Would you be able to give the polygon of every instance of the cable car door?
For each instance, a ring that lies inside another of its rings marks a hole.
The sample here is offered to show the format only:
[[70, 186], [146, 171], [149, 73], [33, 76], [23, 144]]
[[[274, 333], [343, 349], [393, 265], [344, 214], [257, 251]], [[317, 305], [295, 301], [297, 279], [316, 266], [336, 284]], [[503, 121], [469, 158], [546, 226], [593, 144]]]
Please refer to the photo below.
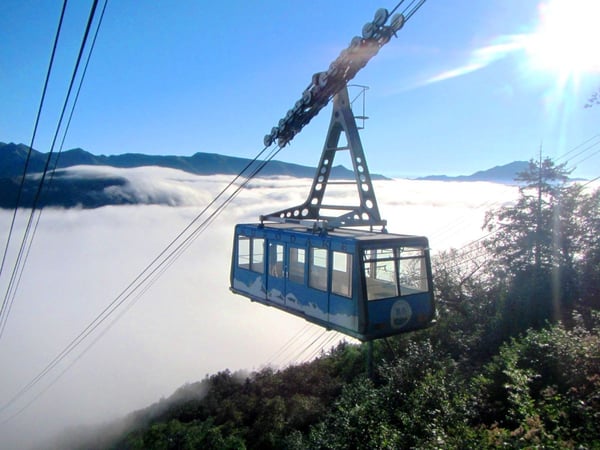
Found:
[[286, 289], [286, 274], [287, 270], [286, 251], [286, 247], [285, 243], [269, 241], [268, 246], [267, 282], [266, 284], [267, 296], [268, 301], [281, 305], [285, 305]]
[[356, 296], [353, 291], [353, 254], [340, 251], [331, 251], [331, 289], [329, 301], [329, 322], [350, 331], [358, 332], [358, 320]]

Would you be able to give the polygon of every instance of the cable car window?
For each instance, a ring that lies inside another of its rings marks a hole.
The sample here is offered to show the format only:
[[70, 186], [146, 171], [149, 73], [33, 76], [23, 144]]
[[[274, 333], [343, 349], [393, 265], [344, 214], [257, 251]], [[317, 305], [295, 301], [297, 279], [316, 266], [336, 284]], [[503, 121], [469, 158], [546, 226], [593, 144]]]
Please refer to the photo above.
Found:
[[262, 273], [264, 272], [264, 238], [253, 238], [252, 241], [251, 267], [251, 271]]
[[291, 247], [289, 249], [289, 279], [294, 282], [304, 284], [305, 264], [305, 249], [301, 248]]
[[363, 254], [363, 265], [367, 291], [367, 300], [375, 300], [394, 297], [399, 295], [397, 279], [397, 260], [393, 248], [385, 248], [383, 249], [366, 249]]
[[246, 236], [240, 235], [238, 238], [238, 246], [237, 244], [238, 252], [238, 266], [245, 269], [250, 270], [250, 238]]
[[422, 292], [427, 292], [429, 288], [424, 253], [423, 249], [407, 247], [401, 250], [399, 277], [402, 295], [405, 295]]
[[277, 244], [269, 243], [269, 275], [279, 278], [283, 278], [283, 266], [284, 246], [281, 244]]
[[332, 288], [332, 292], [339, 295], [347, 297], [351, 297], [352, 275], [352, 255], [346, 253], [334, 251], [333, 253]]
[[402, 248], [374, 249], [366, 249], [363, 254], [364, 274], [367, 290], [367, 300], [375, 300], [424, 292], [428, 292], [429, 288], [427, 273], [427, 268], [424, 249], [417, 247], [406, 247]]
[[320, 290], [327, 291], [327, 249], [321, 248], [311, 248], [310, 251], [309, 278], [309, 286]]

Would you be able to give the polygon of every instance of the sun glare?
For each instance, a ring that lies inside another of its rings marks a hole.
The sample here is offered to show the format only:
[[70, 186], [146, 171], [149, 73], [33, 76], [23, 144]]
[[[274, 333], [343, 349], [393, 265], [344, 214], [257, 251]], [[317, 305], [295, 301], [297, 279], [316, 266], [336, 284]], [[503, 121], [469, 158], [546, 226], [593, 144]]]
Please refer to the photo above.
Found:
[[535, 21], [527, 32], [507, 34], [496, 37], [486, 46], [471, 51], [467, 62], [461, 66], [443, 72], [425, 80], [424, 84], [434, 83], [464, 75], [482, 69], [499, 60], [512, 55], [521, 59], [529, 72], [533, 74], [538, 73], [556, 78], [556, 87], [564, 86], [571, 80], [578, 81], [583, 75], [600, 74], [600, 52], [598, 48], [600, 41], [600, 27], [597, 22], [600, 17], [600, 0], [541, 0], [538, 6], [538, 14]]
[[600, 41], [600, 28], [597, 23], [600, 16], [600, 0], [554, 0], [540, 4], [539, 9], [539, 23], [534, 32], [525, 36], [524, 45], [533, 69], [553, 72], [563, 78], [572, 76], [577, 77], [585, 73], [600, 72], [600, 53], [597, 48]]

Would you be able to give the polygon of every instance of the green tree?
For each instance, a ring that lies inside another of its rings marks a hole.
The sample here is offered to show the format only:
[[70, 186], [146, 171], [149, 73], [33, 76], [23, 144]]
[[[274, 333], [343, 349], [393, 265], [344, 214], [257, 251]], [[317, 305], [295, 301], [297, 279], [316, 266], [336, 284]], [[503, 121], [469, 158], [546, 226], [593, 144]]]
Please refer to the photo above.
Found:
[[569, 173], [564, 164], [556, 165], [551, 159], [547, 158], [538, 162], [530, 161], [528, 170], [518, 175], [517, 180], [520, 184], [520, 196], [515, 205], [491, 211], [486, 216], [485, 226], [492, 234], [486, 241], [486, 247], [491, 254], [490, 269], [499, 280], [507, 280], [507, 292], [504, 307], [504, 316], [508, 334], [518, 333], [531, 326], [540, 327], [547, 321], [567, 317], [580, 297], [580, 281], [576, 266], [582, 255], [585, 232], [579, 208], [583, 194], [581, 185], [567, 183]]
[[581, 238], [580, 245], [582, 249], [582, 255], [579, 259], [577, 268], [580, 274], [581, 280], [581, 285], [580, 289], [581, 297], [581, 311], [589, 327], [591, 323], [591, 311], [600, 309], [600, 188], [590, 194], [583, 197], [578, 206], [578, 215], [581, 219], [581, 227], [583, 231]]
[[474, 382], [478, 389], [479, 417], [480, 425], [486, 428], [489, 442], [495, 442], [495, 447], [524, 448], [597, 448], [600, 443], [600, 423], [597, 419], [600, 412], [600, 358], [600, 344], [598, 329], [587, 330], [579, 325], [569, 329], [559, 325], [537, 330], [531, 330], [523, 336], [505, 343], [491, 362], [487, 364]]
[[518, 174], [516, 180], [520, 185], [520, 197], [514, 206], [504, 207], [487, 213], [484, 227], [495, 234], [485, 242], [495, 258], [494, 267], [508, 275], [520, 272], [532, 266], [541, 269], [551, 268], [553, 256], [555, 208], [562, 197], [569, 188], [565, 185], [569, 173], [562, 164], [557, 166], [547, 157], [540, 163], [531, 160], [527, 171]]
[[438, 254], [433, 260], [433, 264], [437, 306], [437, 316], [436, 325], [429, 330], [428, 334], [437, 347], [442, 348], [455, 359], [461, 361], [470, 360], [471, 366], [474, 361], [484, 361], [494, 354], [504, 338], [493, 328], [500, 310], [499, 306], [505, 289], [502, 280], [490, 275], [486, 249], [478, 242], [459, 250], [453, 249]]
[[392, 449], [401, 448], [399, 431], [390, 424], [390, 410], [381, 391], [377, 389], [371, 381], [363, 377], [358, 379], [344, 388], [340, 397], [336, 402], [334, 408], [327, 416], [323, 422], [313, 427], [310, 432], [308, 448], [337, 449]]
[[155, 424], [142, 432], [134, 433], [127, 437], [124, 443], [120, 443], [113, 448], [124, 448], [132, 450], [191, 450], [203, 448], [230, 450], [246, 450], [243, 442], [235, 436], [223, 436], [220, 429], [214, 426], [211, 419], [204, 422], [195, 421], [188, 423], [182, 423], [177, 420]]

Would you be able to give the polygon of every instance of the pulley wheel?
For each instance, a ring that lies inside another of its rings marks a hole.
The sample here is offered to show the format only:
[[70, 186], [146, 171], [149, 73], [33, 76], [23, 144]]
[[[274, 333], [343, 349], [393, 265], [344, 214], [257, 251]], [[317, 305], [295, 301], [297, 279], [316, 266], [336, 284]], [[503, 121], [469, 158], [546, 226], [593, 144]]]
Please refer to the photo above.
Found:
[[403, 27], [405, 20], [404, 15], [400, 13], [398, 13], [393, 16], [391, 20], [391, 26], [394, 31], [398, 31], [399, 30]]
[[371, 39], [374, 35], [377, 28], [375, 24], [372, 22], [368, 22], [363, 26], [362, 31], [362, 37], [365, 39]]
[[273, 137], [269, 134], [268, 134], [264, 136], [264, 138], [263, 142], [265, 147], [270, 147], [273, 142]]
[[350, 48], [353, 50], [360, 46], [363, 40], [360, 36], [357, 36], [353, 37], [350, 44]]
[[321, 88], [325, 87], [327, 84], [328, 76], [327, 72], [320, 72], [318, 78], [318, 86]]
[[302, 100], [305, 106], [306, 104], [306, 106], [310, 105], [312, 98], [312, 92], [308, 89], [304, 91], [302, 95]]
[[389, 16], [389, 14], [388, 10], [384, 8], [379, 8], [376, 12], [374, 16], [373, 24], [377, 27], [380, 27], [384, 25], [387, 20]]

